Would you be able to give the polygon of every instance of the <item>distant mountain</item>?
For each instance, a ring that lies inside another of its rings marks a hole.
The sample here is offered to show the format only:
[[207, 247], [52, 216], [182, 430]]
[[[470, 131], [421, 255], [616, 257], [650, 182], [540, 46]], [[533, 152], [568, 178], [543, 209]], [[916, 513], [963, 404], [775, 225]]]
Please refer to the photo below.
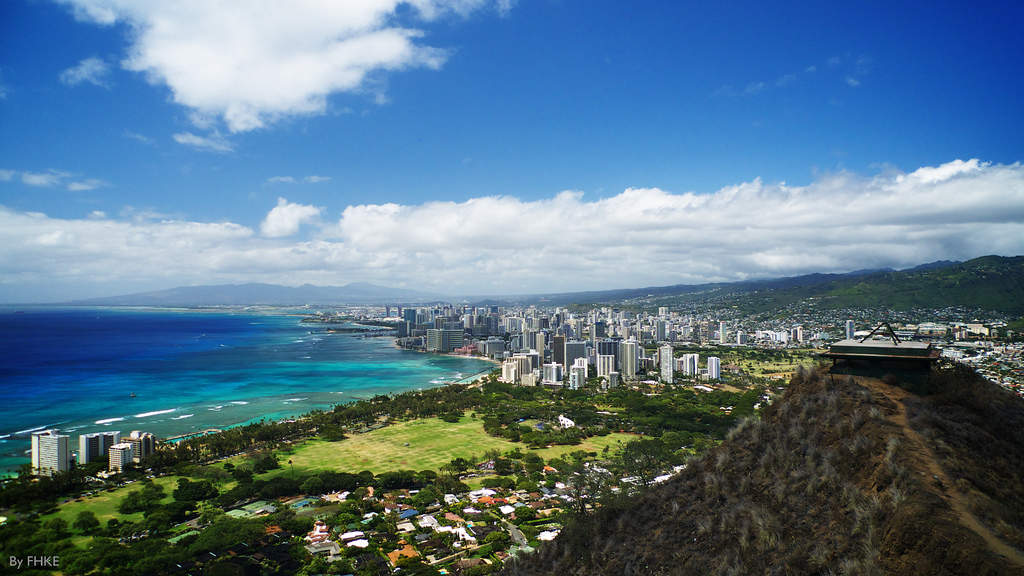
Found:
[[[963, 262], [939, 261], [903, 270], [880, 269], [862, 270], [841, 274], [811, 274], [792, 277], [724, 283], [661, 286], [625, 289], [516, 296], [473, 298], [475, 304], [541, 303], [554, 305], [638, 302], [652, 306], [685, 305], [692, 302], [714, 300], [717, 305], [735, 306], [749, 312], [771, 311], [808, 298], [817, 298], [819, 307], [832, 308], [855, 307], [884, 307], [898, 309], [962, 306], [1024, 315], [1024, 256], [1009, 257], [987, 256]], [[297, 287], [255, 284], [180, 287], [157, 291], [76, 301], [72, 304], [147, 306], [264, 305], [428, 303], [452, 298], [444, 295], [358, 283], [335, 287], [305, 285]]]
[[1024, 400], [973, 373], [968, 367], [937, 370], [917, 394], [894, 384], [895, 379], [833, 375], [820, 371], [795, 378], [783, 396], [756, 417], [741, 422], [717, 448], [689, 462], [683, 472], [636, 498], [618, 498], [610, 491], [594, 513], [569, 521], [557, 539], [505, 566], [503, 576], [678, 575], [792, 574], [983, 575], [1024, 574], [1024, 424]]
[[775, 279], [693, 285], [679, 285], [603, 291], [552, 294], [532, 297], [536, 301], [558, 304], [622, 303], [626, 301], [642, 301], [648, 305], [672, 305], [712, 299], [723, 305], [736, 306], [749, 312], [771, 311], [807, 298], [817, 298], [819, 307], [830, 308], [859, 307], [884, 307], [903, 310], [919, 307], [936, 308], [959, 306], [1020, 314], [1024, 314], [1024, 256], [1008, 257], [986, 256], [963, 262], [939, 261], [903, 270], [863, 270], [842, 274], [813, 274]]
[[256, 305], [300, 305], [313, 304], [326, 305], [359, 304], [417, 303], [438, 300], [440, 296], [413, 290], [391, 288], [365, 283], [352, 283], [338, 287], [305, 285], [294, 287], [256, 283], [180, 287], [164, 290], [74, 301], [76, 305], [139, 306], [233, 306]]

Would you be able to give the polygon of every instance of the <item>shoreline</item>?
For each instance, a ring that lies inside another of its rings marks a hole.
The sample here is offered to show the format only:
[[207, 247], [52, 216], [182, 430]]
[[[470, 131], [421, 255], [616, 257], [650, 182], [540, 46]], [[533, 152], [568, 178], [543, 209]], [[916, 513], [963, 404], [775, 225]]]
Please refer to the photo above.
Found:
[[431, 351], [403, 347], [398, 342], [398, 338], [392, 336], [392, 344], [394, 348], [401, 350], [439, 356], [463, 359], [468, 359], [484, 361], [488, 362], [500, 367], [502, 362], [487, 356], [465, 355], [451, 353], [429, 352]]

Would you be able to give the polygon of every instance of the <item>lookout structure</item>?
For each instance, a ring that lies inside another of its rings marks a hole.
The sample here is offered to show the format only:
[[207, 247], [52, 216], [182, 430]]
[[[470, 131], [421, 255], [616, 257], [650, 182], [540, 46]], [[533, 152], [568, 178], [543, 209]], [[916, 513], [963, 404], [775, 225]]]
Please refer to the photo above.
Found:
[[940, 355], [940, 350], [933, 347], [931, 343], [901, 340], [887, 321], [881, 324], [861, 339], [846, 339], [832, 344], [824, 356], [833, 359], [833, 367], [839, 360], [847, 364], [869, 367], [895, 367], [910, 369], [928, 370]]

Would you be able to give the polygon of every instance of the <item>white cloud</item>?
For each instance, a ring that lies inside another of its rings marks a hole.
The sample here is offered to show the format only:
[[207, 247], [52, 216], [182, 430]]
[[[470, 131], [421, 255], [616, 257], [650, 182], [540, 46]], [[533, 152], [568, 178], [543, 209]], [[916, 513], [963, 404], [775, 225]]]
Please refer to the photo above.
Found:
[[848, 85], [852, 87], [856, 87], [860, 86], [861, 82], [856, 78], [852, 76], [846, 76], [845, 81]]
[[307, 183], [318, 183], [329, 182], [332, 178], [328, 176], [311, 175], [305, 177], [304, 180]]
[[86, 191], [105, 186], [107, 183], [98, 179], [85, 179], [85, 180], [69, 182], [66, 187], [70, 191]]
[[766, 86], [764, 82], [759, 81], [755, 82], [748, 83], [744, 91], [747, 95], [754, 95], [759, 93], [765, 90]]
[[[71, 191], [86, 191], [109, 185], [105, 181], [94, 178], [78, 179], [76, 175], [66, 171], [51, 169], [45, 172], [32, 172], [26, 171], [20, 172], [20, 177], [23, 184], [35, 187], [51, 187], [62, 186]], [[0, 181], [11, 181], [19, 172], [11, 170], [0, 170]]]
[[504, 17], [508, 16], [518, 0], [497, 0], [496, 6], [500, 16]]
[[784, 87], [792, 83], [797, 77], [793, 74], [786, 74], [781, 76], [777, 79], [775, 83], [776, 87]]
[[294, 177], [290, 176], [275, 176], [267, 179], [266, 182], [270, 184], [281, 183], [295, 183], [296, 181]]
[[[173, 2], [139, 2], [131, 0], [61, 0], [72, 6], [78, 18], [102, 25], [125, 24], [130, 30], [131, 49], [122, 66], [145, 74], [151, 82], [169, 86], [175, 102], [193, 109], [203, 117], [221, 117], [233, 133], [257, 129], [286, 116], [324, 113], [330, 93], [360, 91], [370, 73], [420, 67], [437, 69], [446, 61], [447, 51], [422, 44], [423, 31], [402, 26], [401, 5], [412, 7], [420, 20], [431, 20], [448, 13], [464, 16], [489, 2], [485, 0], [331, 0], [219, 2], [188, 0]], [[511, 3], [501, 0], [498, 11], [511, 9]]]
[[276, 206], [270, 210], [261, 225], [261, 233], [268, 237], [280, 237], [293, 235], [297, 232], [302, 224], [312, 221], [320, 215], [322, 209], [314, 206], [290, 203], [284, 198], [279, 198]]
[[154, 146], [156, 145], [155, 141], [151, 138], [142, 134], [127, 130], [123, 131], [123, 136], [126, 138], [132, 139], [147, 145]]
[[[260, 236], [247, 226], [229, 222], [195, 222], [160, 215], [139, 219], [133, 211], [118, 219], [96, 216], [70, 220], [0, 207], [0, 301], [51, 294], [54, 299], [192, 284], [259, 281], [293, 285], [307, 283], [325, 285], [361, 281], [410, 286], [446, 293], [521, 293], [721, 281], [889, 266], [902, 267], [940, 259], [965, 259], [987, 254], [1024, 255], [1024, 166], [960, 160], [905, 172], [887, 170], [874, 176], [843, 172], [823, 176], [802, 187], [751, 180], [707, 194], [671, 193], [657, 188], [629, 189], [611, 197], [589, 200], [581, 192], [564, 192], [538, 201], [489, 195], [464, 201], [415, 204], [371, 204], [347, 206], [335, 222], [321, 223], [322, 208], [280, 200], [262, 223]], [[290, 237], [304, 225], [314, 227], [311, 238]]]
[[82, 60], [76, 65], [61, 72], [59, 76], [60, 81], [65, 84], [71, 86], [75, 86], [84, 83], [89, 83], [100, 87], [109, 88], [109, 77], [110, 69], [108, 64], [103, 60], [97, 57], [91, 57]]
[[51, 187], [62, 183], [70, 174], [64, 171], [52, 170], [45, 172], [22, 172], [21, 175], [22, 182], [27, 185], [37, 187]]
[[207, 136], [202, 136], [189, 132], [179, 133], [173, 134], [173, 139], [180, 144], [192, 147], [199, 150], [224, 153], [233, 151], [233, 144], [217, 132], [212, 133]]

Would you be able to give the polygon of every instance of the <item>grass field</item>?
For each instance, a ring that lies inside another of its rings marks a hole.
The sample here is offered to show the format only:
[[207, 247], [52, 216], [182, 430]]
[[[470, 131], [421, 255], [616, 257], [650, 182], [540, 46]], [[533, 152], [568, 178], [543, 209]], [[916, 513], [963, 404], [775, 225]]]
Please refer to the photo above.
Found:
[[[136, 482], [109, 492], [104, 491], [90, 497], [83, 498], [81, 502], [73, 501], [60, 505], [56, 512], [43, 517], [43, 522], [52, 518], [63, 518], [70, 526], [81, 511], [90, 510], [95, 514], [101, 525], [105, 526], [107, 521], [112, 518], [117, 518], [120, 522], [141, 520], [143, 516], [141, 512], [125, 515], [118, 512], [117, 507], [128, 493], [134, 490], [141, 490], [141, 482]], [[177, 486], [178, 476], [166, 476], [152, 480], [164, 488], [165, 496], [162, 502], [167, 503], [173, 499], [171, 494]]]
[[[288, 458], [297, 472], [331, 470], [353, 472], [368, 470], [375, 473], [405, 469], [417, 470], [436, 469], [456, 458], [478, 457], [490, 450], [508, 451], [518, 447], [525, 450], [523, 444], [493, 437], [484, 432], [482, 422], [465, 416], [458, 423], [448, 423], [436, 418], [421, 419], [397, 423], [368, 433], [355, 435], [338, 442], [311, 440], [296, 447], [292, 453], [281, 457], [283, 468], [266, 473], [265, 477], [288, 473]], [[615, 448], [619, 442], [626, 443], [633, 435], [616, 433], [606, 436], [589, 438], [580, 445], [570, 446], [557, 446], [534, 451], [547, 460], [576, 450], [601, 452], [606, 445]]]

